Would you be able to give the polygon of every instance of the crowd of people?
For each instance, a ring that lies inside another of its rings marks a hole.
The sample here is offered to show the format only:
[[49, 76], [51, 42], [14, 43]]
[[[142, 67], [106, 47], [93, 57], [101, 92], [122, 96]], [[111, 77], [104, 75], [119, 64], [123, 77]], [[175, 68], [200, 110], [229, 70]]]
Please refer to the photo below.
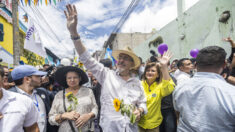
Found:
[[65, 14], [67, 21], [67, 27], [73, 41], [75, 47], [86, 70], [80, 68], [76, 66], [65, 66], [61, 65], [57, 67], [45, 64], [41, 70], [29, 65], [22, 65], [15, 67], [10, 73], [8, 67], [0, 66], [0, 132], [91, 132], [159, 132], [235, 132], [235, 44], [229, 36], [223, 40], [230, 43], [232, 51], [228, 59], [225, 58], [227, 54], [223, 48], [218, 46], [210, 46], [200, 49], [196, 58], [187, 58], [175, 59], [172, 53], [168, 50], [162, 55], [150, 57], [146, 62], [142, 62], [140, 58], [128, 47], [113, 51], [112, 56], [118, 61], [114, 66], [110, 59], [102, 59], [99, 62], [92, 57], [83, 44], [77, 31], [77, 12], [75, 6], [68, 5]]

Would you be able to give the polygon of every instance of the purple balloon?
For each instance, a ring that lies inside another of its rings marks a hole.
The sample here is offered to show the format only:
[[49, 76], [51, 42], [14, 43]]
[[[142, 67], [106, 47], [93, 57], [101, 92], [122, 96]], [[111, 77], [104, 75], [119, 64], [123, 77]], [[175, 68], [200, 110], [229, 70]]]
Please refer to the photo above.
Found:
[[168, 48], [167, 44], [163, 44], [165, 43], [161, 44], [158, 46], [158, 51], [162, 56], [164, 53], [165, 52], [169, 49]]
[[194, 58], [196, 58], [198, 53], [199, 53], [199, 50], [197, 49], [193, 49], [190, 51], [190, 55]]

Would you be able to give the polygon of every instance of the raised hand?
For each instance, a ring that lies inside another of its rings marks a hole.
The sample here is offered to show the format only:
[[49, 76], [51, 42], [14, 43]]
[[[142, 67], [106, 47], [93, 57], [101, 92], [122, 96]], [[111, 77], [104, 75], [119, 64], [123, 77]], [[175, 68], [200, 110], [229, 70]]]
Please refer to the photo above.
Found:
[[66, 4], [67, 11], [64, 11], [67, 21], [67, 27], [72, 36], [75, 36], [77, 33], [77, 11], [75, 5], [71, 6], [73, 5], [68, 4], [67, 6]]
[[235, 48], [235, 44], [233, 40], [229, 37], [225, 38], [223, 40], [230, 43], [233, 48]]
[[158, 60], [161, 66], [162, 67], [166, 66], [166, 68], [169, 62], [172, 57], [172, 53], [169, 51], [165, 52], [164, 52], [163, 56], [158, 58]]

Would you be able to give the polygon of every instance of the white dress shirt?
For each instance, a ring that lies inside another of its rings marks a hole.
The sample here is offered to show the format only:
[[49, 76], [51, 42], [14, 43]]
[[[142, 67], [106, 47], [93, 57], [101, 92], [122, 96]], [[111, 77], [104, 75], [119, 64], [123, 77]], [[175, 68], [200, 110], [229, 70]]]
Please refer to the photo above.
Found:
[[139, 107], [143, 108], [145, 113], [147, 113], [146, 100], [142, 86], [139, 79], [135, 78], [131, 78], [126, 81], [121, 78], [118, 74], [118, 73], [103, 66], [103, 64], [98, 63], [95, 59], [91, 57], [87, 50], [80, 57], [81, 62], [83, 62], [86, 68], [91, 71], [102, 87], [100, 100], [101, 104], [100, 123], [100, 124], [104, 132], [137, 132], [138, 130], [137, 124], [131, 125], [129, 117], [121, 115], [120, 111], [116, 112], [113, 104], [113, 100], [116, 98], [121, 99], [119, 100], [123, 99], [125, 104], [132, 104], [138, 107]]
[[0, 113], [4, 114], [2, 119], [0, 119], [0, 132], [24, 132], [23, 127], [29, 127], [36, 123], [38, 118], [37, 111], [31, 99], [23, 95], [5, 90], [2, 88], [3, 93], [3, 97], [0, 100]]
[[179, 83], [183, 83], [186, 82], [189, 78], [190, 80], [191, 75], [178, 69], [177, 69], [174, 74], [173, 76], [175, 77], [177, 81], [177, 85], [181, 84]]
[[37, 121], [40, 132], [46, 132], [47, 127], [47, 123], [46, 112], [45, 105], [43, 101], [39, 95], [37, 94], [36, 90], [33, 90], [33, 91], [32, 95], [30, 95], [21, 89], [16, 86], [17, 93], [19, 93], [23, 95], [25, 95], [32, 99], [34, 104], [34, 105], [36, 108], [38, 115], [38, 119]]

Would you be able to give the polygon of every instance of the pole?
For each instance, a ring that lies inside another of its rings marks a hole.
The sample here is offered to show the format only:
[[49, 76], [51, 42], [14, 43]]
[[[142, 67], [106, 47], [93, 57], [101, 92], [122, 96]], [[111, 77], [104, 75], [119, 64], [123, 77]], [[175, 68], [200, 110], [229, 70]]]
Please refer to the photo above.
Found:
[[19, 65], [20, 57], [20, 50], [19, 35], [19, 28], [18, 23], [19, 25], [18, 12], [18, 0], [12, 0], [12, 13], [13, 29], [13, 65], [15, 66]]

